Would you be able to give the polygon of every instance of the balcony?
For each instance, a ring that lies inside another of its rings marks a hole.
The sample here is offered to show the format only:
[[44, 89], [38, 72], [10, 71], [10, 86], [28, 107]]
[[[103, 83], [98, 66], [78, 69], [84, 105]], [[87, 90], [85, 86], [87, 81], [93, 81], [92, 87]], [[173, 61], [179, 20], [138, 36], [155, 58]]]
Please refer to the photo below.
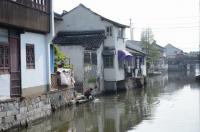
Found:
[[44, 33], [48, 33], [49, 32], [50, 22], [50, 0], [0, 0], [0, 25], [1, 25], [18, 28], [23, 29], [28, 31], [32, 31]]

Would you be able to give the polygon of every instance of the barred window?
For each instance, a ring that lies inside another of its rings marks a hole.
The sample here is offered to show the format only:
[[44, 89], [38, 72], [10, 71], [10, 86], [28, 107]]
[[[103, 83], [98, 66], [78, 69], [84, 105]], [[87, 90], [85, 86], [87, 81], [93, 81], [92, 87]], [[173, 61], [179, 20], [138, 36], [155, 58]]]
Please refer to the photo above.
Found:
[[48, 11], [49, 7], [48, 9], [49, 4], [49, 0], [12, 0], [10, 1], [16, 2], [25, 6], [33, 8], [41, 11], [48, 12], [50, 11]]
[[114, 62], [113, 57], [114, 59], [113, 55], [105, 55], [103, 60], [104, 62], [104, 68], [113, 68], [114, 65], [113, 60]]
[[97, 55], [95, 51], [85, 51], [84, 54], [84, 63], [86, 64], [97, 65]]
[[108, 26], [107, 28], [106, 26], [106, 36], [112, 36], [112, 31], [113, 33], [112, 28], [113, 30], [112, 26]]
[[9, 48], [7, 44], [2, 44], [4, 45], [0, 44], [0, 74], [4, 73], [8, 73], [9, 71]]
[[3, 28], [0, 28], [0, 74], [9, 73], [9, 67], [10, 69], [9, 60], [9, 52], [8, 37], [8, 30]]
[[27, 69], [35, 69], [35, 56], [34, 45], [32, 44], [26, 44], [26, 63]]

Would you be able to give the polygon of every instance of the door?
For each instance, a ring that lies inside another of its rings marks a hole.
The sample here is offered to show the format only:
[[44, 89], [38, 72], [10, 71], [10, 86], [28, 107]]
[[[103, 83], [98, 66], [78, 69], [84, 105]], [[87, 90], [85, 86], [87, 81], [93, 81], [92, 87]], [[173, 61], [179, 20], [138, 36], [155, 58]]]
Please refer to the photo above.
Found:
[[8, 39], [10, 40], [9, 44], [10, 42], [10, 74], [11, 82], [10, 86], [11, 90], [10, 89], [11, 93], [11, 97], [20, 97], [21, 95], [21, 76], [20, 59], [20, 47], [19, 38], [13, 38], [15, 37]]

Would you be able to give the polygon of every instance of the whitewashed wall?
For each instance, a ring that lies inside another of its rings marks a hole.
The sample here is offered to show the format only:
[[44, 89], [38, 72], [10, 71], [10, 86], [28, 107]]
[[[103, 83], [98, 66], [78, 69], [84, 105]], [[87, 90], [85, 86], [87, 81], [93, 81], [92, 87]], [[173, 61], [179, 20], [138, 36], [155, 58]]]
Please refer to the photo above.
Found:
[[70, 62], [73, 66], [74, 72], [74, 74], [76, 81], [83, 81], [84, 79], [84, 61], [83, 63], [84, 59], [84, 48], [81, 46], [59, 46], [61, 51], [68, 57], [70, 58]]
[[125, 41], [123, 39], [119, 38], [118, 37], [118, 27], [115, 27], [113, 31], [114, 33], [113, 32], [114, 36], [113, 35], [114, 38], [115, 48], [117, 52], [116, 57], [115, 55], [116, 64], [115, 62], [116, 68], [115, 66], [116, 70], [115, 68], [116, 72], [116, 81], [124, 80], [125, 78], [125, 73], [124, 69], [120, 69], [119, 67], [118, 56], [118, 50], [125, 50], [126, 49], [125, 46]]
[[99, 17], [88, 11], [88, 10], [81, 6], [79, 6], [79, 7], [70, 12], [63, 16], [63, 21], [57, 22], [55, 24], [56, 33], [57, 31], [68, 30], [95, 30], [104, 29], [103, 23], [101, 21], [100, 17]]
[[[48, 78], [47, 67], [48, 69], [47, 62], [48, 62], [47, 59], [48, 59], [46, 55], [47, 54], [46, 45], [46, 36], [41, 34], [31, 33], [27, 32], [23, 34], [21, 34], [21, 66], [22, 84], [22, 89], [27, 88], [40, 86], [49, 84], [48, 83]], [[35, 69], [27, 69], [26, 66], [26, 46], [27, 42], [29, 44], [34, 44], [35, 52]]]
[[10, 96], [10, 75], [8, 74], [4, 74], [6, 75], [0, 75], [0, 96]]

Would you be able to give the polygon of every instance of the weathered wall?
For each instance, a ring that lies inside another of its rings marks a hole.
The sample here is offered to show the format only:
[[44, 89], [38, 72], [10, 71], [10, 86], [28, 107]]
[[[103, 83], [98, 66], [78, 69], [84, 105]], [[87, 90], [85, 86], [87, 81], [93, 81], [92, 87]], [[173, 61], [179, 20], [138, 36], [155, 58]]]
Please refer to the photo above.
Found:
[[84, 59], [84, 48], [81, 46], [59, 46], [61, 51], [68, 57], [70, 58], [70, 63], [73, 65], [74, 75], [76, 81], [80, 81], [80, 82], [84, 80], [84, 64], [83, 66], [84, 62], [83, 63]]
[[[22, 89], [31, 88], [40, 86], [47, 86], [48, 84], [48, 75], [47, 70], [48, 68], [47, 61], [48, 63], [46, 55], [47, 53], [46, 47], [47, 49], [46, 39], [46, 35], [39, 34], [26, 32], [27, 33], [21, 34], [21, 71], [22, 85]], [[27, 69], [26, 66], [26, 44], [34, 44], [35, 56], [35, 69]]]
[[58, 109], [58, 108], [69, 104], [71, 99], [74, 98], [73, 89], [67, 89], [63, 90], [58, 90], [53, 92], [47, 93], [49, 94], [39, 96], [34, 98], [25, 98], [21, 101], [18, 99], [11, 99], [0, 102], [0, 131], [2, 130], [6, 130], [14, 127], [18, 127], [28, 125], [34, 121], [38, 119], [40, 119], [50, 115], [52, 112], [52, 110]]
[[0, 87], [1, 91], [0, 89], [1, 93], [0, 91], [0, 96], [8, 96], [9, 98], [10, 94], [10, 75], [8, 74], [4, 74], [6, 75], [0, 75]]
[[5, 101], [0, 103], [0, 130], [6, 130], [12, 127], [19, 126], [23, 126], [37, 119], [42, 118], [46, 116], [51, 114], [51, 105], [49, 99], [44, 96], [40, 97], [39, 97], [32, 99], [26, 99], [22, 101], [11, 100]]

